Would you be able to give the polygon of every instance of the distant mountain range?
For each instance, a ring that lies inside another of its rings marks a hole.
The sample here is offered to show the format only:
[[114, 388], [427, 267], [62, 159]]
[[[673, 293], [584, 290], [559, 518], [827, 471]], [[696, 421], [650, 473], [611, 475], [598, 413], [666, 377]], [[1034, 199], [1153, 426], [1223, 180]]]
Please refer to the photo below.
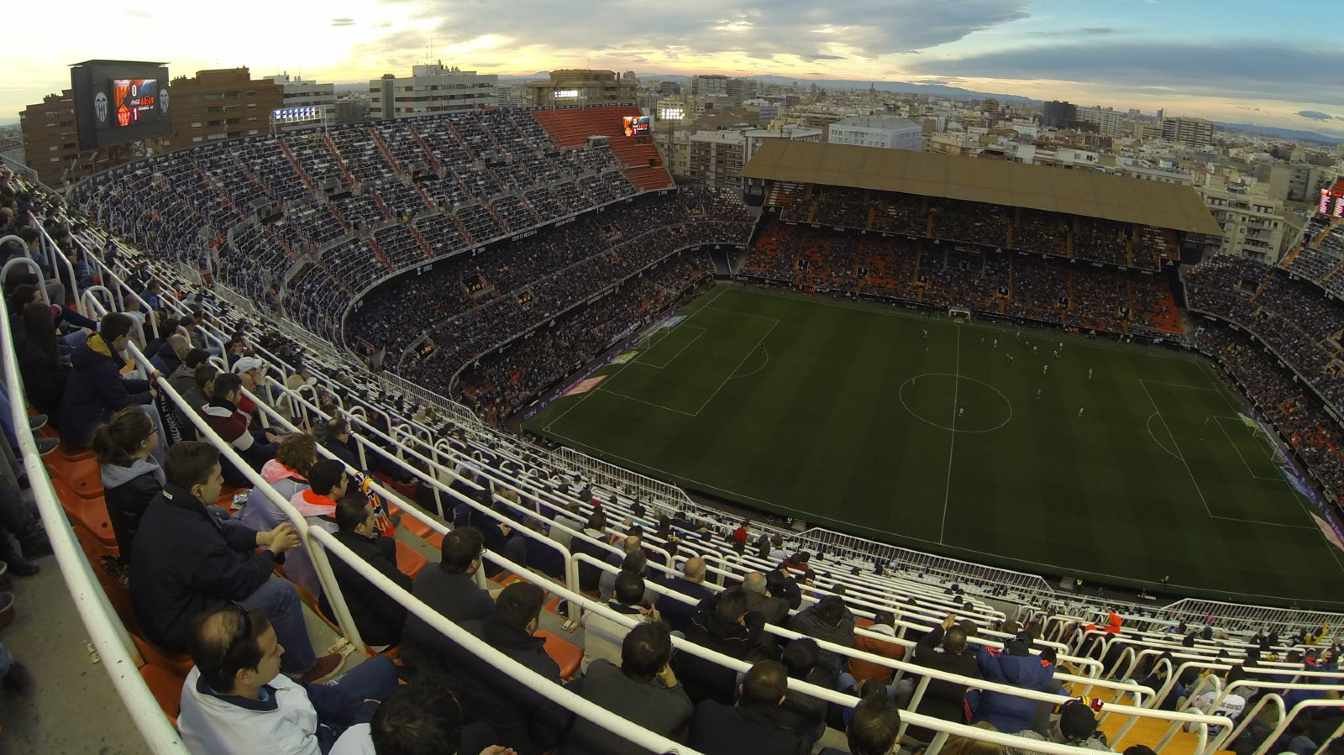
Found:
[[1312, 142], [1329, 145], [1344, 144], [1344, 136], [1334, 136], [1323, 134], [1317, 132], [1273, 127], [1254, 124], [1215, 122], [1216, 126], [1222, 129], [1247, 133], [1274, 138]]

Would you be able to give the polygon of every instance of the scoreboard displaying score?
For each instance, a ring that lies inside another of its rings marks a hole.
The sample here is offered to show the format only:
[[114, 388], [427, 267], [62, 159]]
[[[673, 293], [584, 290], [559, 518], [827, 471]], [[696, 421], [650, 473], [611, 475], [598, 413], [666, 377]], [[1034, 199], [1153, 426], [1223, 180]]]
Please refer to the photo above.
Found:
[[1337, 218], [1344, 218], [1344, 178], [1336, 181], [1332, 187], [1322, 189], [1318, 209], [1319, 214]]
[[621, 118], [624, 135], [628, 137], [642, 136], [650, 133], [651, 127], [651, 120], [649, 116], [625, 116]]
[[162, 62], [91, 60], [71, 66], [71, 79], [80, 149], [89, 150], [107, 146], [120, 145], [155, 137], [168, 137], [171, 133], [168, 68]]

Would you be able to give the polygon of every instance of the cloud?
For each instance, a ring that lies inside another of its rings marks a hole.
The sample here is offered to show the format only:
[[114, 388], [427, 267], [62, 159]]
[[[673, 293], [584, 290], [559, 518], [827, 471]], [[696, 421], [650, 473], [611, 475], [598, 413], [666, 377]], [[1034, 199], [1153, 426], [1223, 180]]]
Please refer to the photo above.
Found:
[[352, 18], [346, 17], [340, 17], [331, 19], [331, 26], [336, 27], [344, 27], [353, 26], [355, 22]]
[[1082, 27], [1082, 28], [1063, 30], [1038, 31], [1026, 32], [1025, 36], [1037, 38], [1071, 38], [1083, 36], [1101, 36], [1117, 34], [1119, 30], [1113, 27]]
[[[1004, 23], [1027, 18], [1029, 0], [961, 0], [955, 3], [930, 3], [925, 0], [838, 0], [820, 5], [811, 0], [685, 0], [675, 3], [643, 3], [638, 10], [610, 8], [605, 4], [580, 5], [543, 0], [478, 0], [469, 4], [456, 0], [387, 0], [403, 4], [417, 17], [437, 21], [432, 34], [450, 44], [491, 34], [507, 36], [520, 46], [537, 45], [553, 50], [583, 50], [596, 57], [616, 46], [629, 44], [666, 54], [694, 55], [730, 52], [767, 60], [776, 56], [796, 56], [805, 60], [828, 60], [859, 56], [868, 57], [934, 47]], [[370, 46], [365, 52], [393, 54], [399, 41], [395, 35]], [[844, 44], [844, 50], [827, 49], [834, 44]]]
[[1344, 49], [1314, 49], [1289, 43], [1278, 44], [1231, 41], [1207, 44], [1153, 42], [1149, 43], [1104, 42], [1037, 46], [995, 51], [954, 59], [922, 59], [910, 65], [913, 73], [1001, 79], [1069, 81], [1137, 89], [1149, 89], [1239, 99], [1264, 99], [1344, 105], [1344, 81], [1337, 72], [1344, 69]]
[[1332, 116], [1324, 112], [1308, 110], [1304, 110], [1296, 113], [1300, 117], [1313, 120], [1318, 120], [1322, 121], [1327, 120], [1331, 120]]

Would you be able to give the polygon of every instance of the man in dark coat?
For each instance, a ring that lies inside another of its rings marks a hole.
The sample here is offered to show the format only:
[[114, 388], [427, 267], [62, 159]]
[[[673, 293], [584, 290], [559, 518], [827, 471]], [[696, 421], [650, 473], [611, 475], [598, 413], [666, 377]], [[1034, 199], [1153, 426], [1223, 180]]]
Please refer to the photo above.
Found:
[[[459, 527], [447, 533], [441, 544], [441, 563], [426, 565], [415, 578], [412, 590], [414, 595], [451, 621], [457, 622], [485, 620], [496, 608], [488, 592], [477, 585], [474, 574], [480, 569], [483, 540], [480, 531], [472, 527]], [[439, 650], [443, 642], [442, 634], [414, 614], [408, 614], [406, 621], [405, 638], [407, 642], [405, 652], [411, 660], [441, 663], [444, 659]]]
[[[348, 608], [364, 642], [372, 647], [399, 644], [407, 610], [389, 595], [376, 587], [341, 558], [333, 556], [328, 559]], [[395, 539], [379, 536], [375, 514], [364, 495], [350, 492], [338, 502], [335, 515], [339, 531], [333, 536], [385, 576], [409, 592], [412, 588], [412, 579], [397, 569]], [[335, 617], [324, 592], [321, 598], [321, 608], [328, 617]]]
[[99, 333], [92, 336], [71, 355], [72, 369], [68, 375], [60, 411], [60, 425], [63, 439], [68, 445], [78, 448], [87, 448], [95, 427], [109, 419], [114, 412], [132, 404], [151, 404], [151, 384], [144, 380], [123, 380], [120, 371], [124, 364], [121, 354], [126, 347], [133, 320], [124, 314], [113, 313], [105, 316], [99, 325]]
[[291, 525], [286, 522], [268, 531], [256, 531], [224, 516], [221, 511], [202, 502], [217, 500], [223, 481], [217, 450], [208, 443], [182, 442], [170, 449], [165, 470], [165, 488], [147, 508], [135, 537], [130, 568], [130, 590], [137, 619], [146, 638], [171, 651], [186, 651], [191, 645], [194, 621], [200, 614], [232, 603], [266, 612], [286, 650], [282, 670], [308, 683], [328, 675], [341, 664], [339, 653], [317, 658], [309, 640], [298, 595], [292, 584], [270, 577], [273, 564], [301, 542]]
[[[913, 657], [914, 663], [938, 670], [974, 678], [981, 678], [975, 656], [966, 652], [967, 638], [965, 630], [957, 625], [955, 618], [949, 614], [939, 626], [935, 627], [918, 642]], [[966, 686], [951, 681], [934, 679], [928, 685], [917, 712], [949, 721], [963, 723], [967, 721], [966, 710]], [[926, 741], [934, 735], [932, 731], [911, 727], [910, 736]]]
[[[446, 639], [442, 645], [448, 653], [451, 682], [461, 691], [468, 719], [486, 722], [493, 728], [500, 743], [513, 749], [520, 755], [536, 755], [554, 748], [569, 725], [571, 716], [568, 711], [545, 698], [531, 686], [518, 683], [472, 653]], [[507, 586], [500, 594], [493, 614], [485, 621], [465, 621], [461, 626], [495, 649], [555, 684], [561, 683], [558, 665], [545, 652], [543, 639], [535, 635], [545, 594], [539, 587], [524, 581]], [[432, 677], [417, 678], [416, 684], [432, 683]]]
[[[664, 578], [662, 582], [664, 586], [688, 597], [696, 599], [697, 603], [714, 594], [705, 586], [706, 566], [704, 559], [697, 556], [687, 559], [682, 566], [682, 575]], [[696, 611], [696, 605], [689, 604], [665, 595], [659, 595], [656, 604], [657, 611], [673, 630], [686, 632]]]
[[[740, 660], [760, 660], [761, 640], [765, 623], [761, 614], [747, 611], [747, 598], [740, 588], [734, 588], [702, 601], [686, 632], [686, 639]], [[712, 697], [725, 705], [732, 704], [737, 674], [731, 669], [686, 653], [677, 653], [672, 662], [674, 671], [685, 687], [690, 698], [696, 702]]]
[[755, 752], [777, 755], [805, 755], [810, 749], [805, 741], [794, 733], [779, 713], [787, 690], [787, 673], [783, 665], [776, 661], [761, 661], [752, 666], [743, 678], [740, 703], [734, 707], [715, 700], [703, 700], [697, 707], [691, 723], [690, 747], [709, 755], [736, 755]]

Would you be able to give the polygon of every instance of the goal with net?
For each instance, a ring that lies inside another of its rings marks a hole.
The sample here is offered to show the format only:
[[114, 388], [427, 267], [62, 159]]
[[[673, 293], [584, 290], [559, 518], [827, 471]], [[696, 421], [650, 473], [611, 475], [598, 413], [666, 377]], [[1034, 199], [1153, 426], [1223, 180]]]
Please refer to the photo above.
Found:
[[971, 319], [971, 313], [969, 309], [956, 307], [950, 307], [948, 311], [949, 318], [956, 322], [969, 322]]

